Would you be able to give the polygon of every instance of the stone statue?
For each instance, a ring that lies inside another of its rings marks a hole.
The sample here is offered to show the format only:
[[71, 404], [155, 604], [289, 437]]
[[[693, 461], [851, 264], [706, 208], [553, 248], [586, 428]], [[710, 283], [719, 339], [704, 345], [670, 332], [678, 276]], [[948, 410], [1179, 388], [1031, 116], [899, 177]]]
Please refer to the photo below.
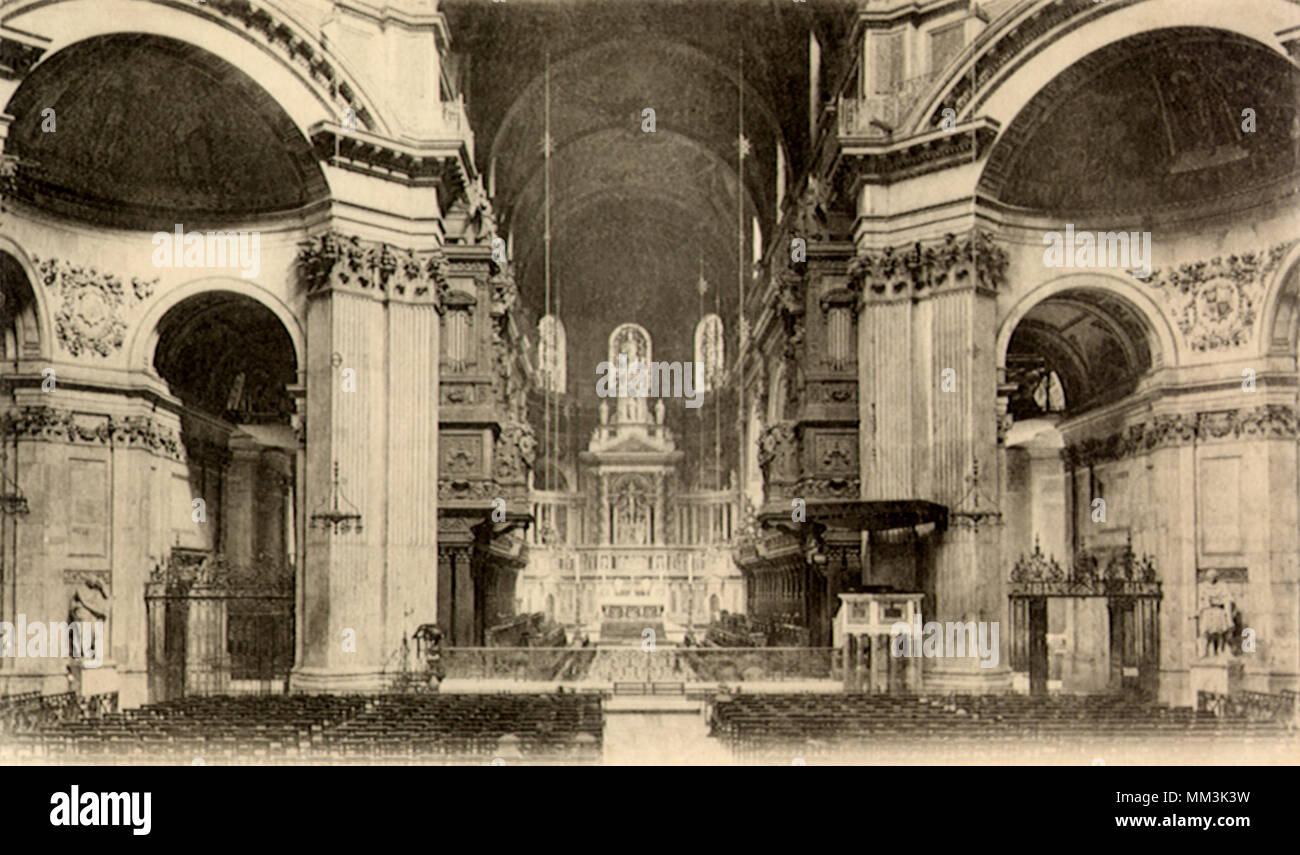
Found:
[[96, 651], [94, 645], [97, 637], [106, 641], [108, 635], [107, 624], [110, 612], [110, 596], [107, 583], [94, 576], [86, 575], [80, 578], [75, 586], [69, 602], [69, 624], [101, 622], [104, 626], [103, 634], [98, 636], [94, 632], [83, 634], [80, 640], [81, 648], [79, 652], [81, 658], [92, 659], [101, 659], [106, 656], [106, 651]]
[[1205, 584], [1200, 587], [1198, 599], [1198, 632], [1203, 641], [1202, 656], [1217, 656], [1227, 651], [1232, 628], [1231, 615], [1233, 607], [1231, 590], [1221, 582], [1217, 572], [1211, 570], [1207, 575]]
[[437, 624], [425, 624], [418, 627], [412, 636], [416, 642], [417, 655], [424, 660], [425, 676], [428, 681], [428, 690], [436, 692], [446, 675], [443, 659], [444, 634]]
[[655, 412], [656, 424], [660, 425], [664, 425], [665, 407], [662, 397], [656, 401]]
[[600, 418], [600, 424], [603, 426], [608, 424], [609, 412], [609, 407], [606, 400], [602, 399], [602, 400], [599, 406]]

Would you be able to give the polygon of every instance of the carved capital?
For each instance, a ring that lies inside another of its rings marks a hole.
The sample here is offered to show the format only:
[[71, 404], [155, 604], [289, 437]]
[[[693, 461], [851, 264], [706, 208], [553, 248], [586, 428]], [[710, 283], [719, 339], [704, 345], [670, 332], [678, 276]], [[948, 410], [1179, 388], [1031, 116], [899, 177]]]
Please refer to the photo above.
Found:
[[989, 291], [998, 291], [1004, 281], [1007, 262], [1007, 253], [979, 228], [960, 236], [949, 234], [940, 242], [924, 245], [920, 242], [858, 253], [849, 265], [849, 287], [862, 294], [864, 299], [885, 299], [904, 296], [915, 297], [940, 288], [969, 286]]
[[419, 253], [380, 242], [363, 241], [356, 237], [331, 231], [302, 242], [297, 259], [299, 272], [308, 293], [318, 293], [334, 289], [347, 289], [422, 302], [431, 302], [442, 312], [448, 294], [447, 263], [444, 253], [439, 249]]

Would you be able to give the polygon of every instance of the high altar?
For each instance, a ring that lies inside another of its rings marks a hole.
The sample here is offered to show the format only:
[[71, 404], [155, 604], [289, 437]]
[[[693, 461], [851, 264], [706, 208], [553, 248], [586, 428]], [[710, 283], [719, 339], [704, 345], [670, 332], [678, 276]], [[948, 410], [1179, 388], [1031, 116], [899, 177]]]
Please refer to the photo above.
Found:
[[602, 643], [641, 641], [644, 628], [653, 629], [659, 641], [677, 641], [697, 626], [701, 628], [724, 610], [744, 610], [744, 583], [725, 546], [732, 533], [737, 495], [733, 485], [706, 493], [685, 491], [678, 475], [684, 455], [664, 421], [665, 398], [649, 401], [645, 374], [653, 354], [648, 331], [635, 324], [622, 324], [609, 335], [608, 357], [619, 373], [600, 409], [600, 422], [579, 457], [581, 493], [537, 493], [540, 500], [534, 514], [542, 521], [519, 592], [525, 611], [541, 611]]

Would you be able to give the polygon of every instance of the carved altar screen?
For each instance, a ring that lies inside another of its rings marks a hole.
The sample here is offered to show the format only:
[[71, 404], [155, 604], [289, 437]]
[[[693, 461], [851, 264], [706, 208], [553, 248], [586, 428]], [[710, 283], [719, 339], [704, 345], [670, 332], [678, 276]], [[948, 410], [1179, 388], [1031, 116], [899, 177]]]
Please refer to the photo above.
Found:
[[654, 541], [653, 534], [654, 518], [654, 486], [645, 478], [633, 475], [612, 479], [610, 508], [612, 540], [616, 545], [651, 545]]

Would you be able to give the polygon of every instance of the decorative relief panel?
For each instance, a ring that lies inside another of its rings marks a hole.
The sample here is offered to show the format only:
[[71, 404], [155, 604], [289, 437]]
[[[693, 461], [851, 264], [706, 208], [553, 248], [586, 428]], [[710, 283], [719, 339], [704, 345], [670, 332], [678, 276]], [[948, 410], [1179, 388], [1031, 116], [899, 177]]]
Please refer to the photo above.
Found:
[[835, 474], [844, 473], [857, 475], [858, 471], [858, 440], [856, 434], [838, 434], [818, 433], [814, 435], [814, 458], [813, 463], [818, 474]]
[[473, 405], [476, 400], [476, 392], [474, 384], [441, 384], [441, 405]]
[[1192, 350], [1200, 352], [1243, 347], [1250, 341], [1268, 280], [1296, 240], [1263, 251], [1251, 252], [1184, 264], [1175, 269], [1153, 271], [1147, 285], [1162, 295], [1183, 338]]
[[856, 407], [858, 396], [858, 387], [856, 381], [846, 381], [842, 382], [811, 382], [807, 386], [810, 403], [825, 405], [850, 405]]
[[804, 498], [835, 499], [847, 500], [861, 498], [860, 478], [855, 477], [845, 478], [801, 478], [795, 486], [795, 491]]
[[1241, 471], [1242, 463], [1240, 455], [1202, 458], [1199, 462], [1197, 483], [1199, 504], [1197, 520], [1200, 531], [1200, 550], [1203, 555], [1225, 554], [1234, 555], [1241, 553], [1242, 545]]
[[33, 257], [41, 280], [55, 298], [54, 322], [56, 335], [62, 348], [73, 356], [92, 354], [102, 357], [110, 356], [122, 347], [128, 325], [122, 317], [124, 309], [131, 301], [140, 302], [151, 297], [159, 279], [145, 280], [133, 276], [129, 293], [119, 276], [54, 258], [42, 259]]
[[109, 494], [108, 460], [71, 459], [69, 463], [71, 496], [67, 497], [67, 508], [68, 554], [80, 557], [105, 557], [108, 553], [109, 515], [104, 511], [112, 506]]
[[440, 474], [453, 478], [460, 477], [484, 477], [488, 474], [484, 471], [481, 436], [469, 436], [445, 435], [440, 439], [441, 457]]

